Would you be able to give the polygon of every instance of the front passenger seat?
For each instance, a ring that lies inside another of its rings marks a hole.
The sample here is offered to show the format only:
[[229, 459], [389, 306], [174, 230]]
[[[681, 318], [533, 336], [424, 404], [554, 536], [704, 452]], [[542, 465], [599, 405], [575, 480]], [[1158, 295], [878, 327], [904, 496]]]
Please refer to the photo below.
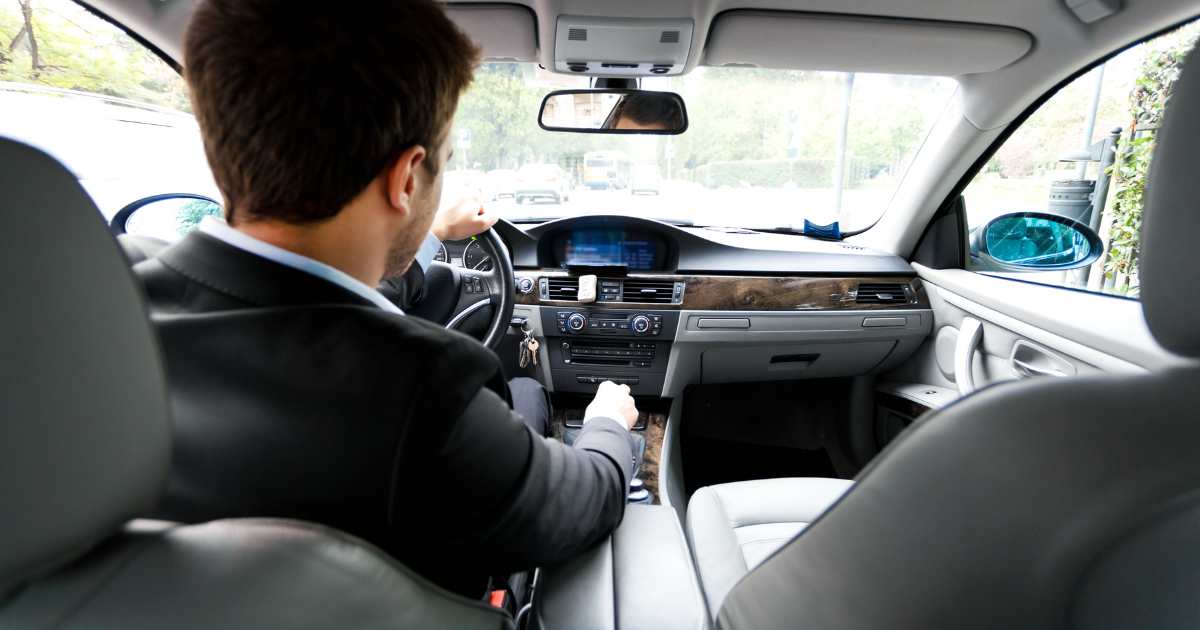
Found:
[[991, 387], [919, 420], [861, 473], [855, 484], [805, 531], [740, 580], [713, 611], [722, 629], [960, 628], [1039, 629], [1200, 628], [1200, 385], [1200, 250], [1194, 244], [1200, 229], [1200, 178], [1194, 173], [1200, 157], [1200, 50], [1191, 52], [1173, 92], [1151, 165], [1141, 235], [1141, 301], [1149, 328], [1163, 348], [1191, 360], [1183, 366], [1149, 374], [1052, 379]]
[[448, 593], [419, 578], [371, 546], [338, 531], [294, 521], [243, 519], [189, 526], [128, 520], [150, 509], [164, 484], [168, 465], [170, 432], [166, 389], [157, 347], [133, 276], [96, 209], [73, 176], [45, 153], [0, 137], [0, 216], [6, 218], [0, 248], [0, 491], [0, 628], [138, 629], [143, 628], [512, 628], [508, 614]]
[[711, 614], [715, 616], [726, 596], [738, 581], [802, 531], [840, 498], [854, 483], [848, 480], [827, 478], [780, 478], [727, 483], [700, 488], [690, 498], [686, 518], [687, 537]]

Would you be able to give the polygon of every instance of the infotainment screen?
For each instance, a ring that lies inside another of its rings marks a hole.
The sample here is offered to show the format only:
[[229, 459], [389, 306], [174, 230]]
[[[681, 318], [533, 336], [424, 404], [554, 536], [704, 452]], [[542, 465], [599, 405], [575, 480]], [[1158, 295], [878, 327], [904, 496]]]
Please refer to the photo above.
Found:
[[610, 265], [623, 265], [633, 271], [646, 271], [659, 269], [663, 263], [666, 255], [661, 237], [651, 234], [619, 229], [585, 228], [569, 231], [559, 237], [556, 249], [560, 266], [587, 265], [601, 266]]

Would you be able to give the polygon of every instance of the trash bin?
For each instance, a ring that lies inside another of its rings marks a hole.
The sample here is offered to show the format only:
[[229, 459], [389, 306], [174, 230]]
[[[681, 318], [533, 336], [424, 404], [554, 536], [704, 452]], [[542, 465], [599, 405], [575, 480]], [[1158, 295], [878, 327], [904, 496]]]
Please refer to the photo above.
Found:
[[1047, 209], [1049, 213], [1072, 218], [1085, 224], [1089, 223], [1092, 205], [1092, 200], [1096, 184], [1095, 180], [1060, 180], [1051, 183]]

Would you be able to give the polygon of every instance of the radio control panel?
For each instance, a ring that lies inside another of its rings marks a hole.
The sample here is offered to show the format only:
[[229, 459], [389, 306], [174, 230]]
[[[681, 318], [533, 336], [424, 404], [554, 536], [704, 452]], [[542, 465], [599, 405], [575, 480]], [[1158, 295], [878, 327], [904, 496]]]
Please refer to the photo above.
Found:
[[599, 383], [609, 380], [629, 386], [635, 396], [656, 396], [661, 394], [680, 314], [676, 310], [612, 309], [598, 306], [568, 308], [543, 306], [539, 309], [555, 391], [585, 393], [594, 392]]
[[563, 341], [560, 345], [563, 364], [581, 364], [623, 366], [642, 368], [648, 368], [653, 366], [657, 348], [655, 343], [625, 342], [598, 342], [578, 341], [574, 343]]

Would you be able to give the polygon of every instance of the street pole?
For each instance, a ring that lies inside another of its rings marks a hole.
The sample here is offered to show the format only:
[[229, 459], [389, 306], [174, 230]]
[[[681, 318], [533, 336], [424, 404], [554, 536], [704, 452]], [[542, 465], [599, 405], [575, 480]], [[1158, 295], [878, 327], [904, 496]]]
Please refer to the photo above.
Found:
[[842, 106], [836, 150], [834, 176], [834, 221], [840, 220], [843, 191], [845, 176], [845, 166], [847, 146], [848, 126], [852, 93], [855, 76], [852, 72], [846, 74], [843, 90]]
[[[1092, 94], [1080, 146], [1085, 153], [1090, 150], [1101, 95], [1106, 64], [1101, 64], [1095, 71]], [[1077, 165], [1076, 179], [1081, 180], [1085, 178], [1088, 162], [1082, 161]]]

